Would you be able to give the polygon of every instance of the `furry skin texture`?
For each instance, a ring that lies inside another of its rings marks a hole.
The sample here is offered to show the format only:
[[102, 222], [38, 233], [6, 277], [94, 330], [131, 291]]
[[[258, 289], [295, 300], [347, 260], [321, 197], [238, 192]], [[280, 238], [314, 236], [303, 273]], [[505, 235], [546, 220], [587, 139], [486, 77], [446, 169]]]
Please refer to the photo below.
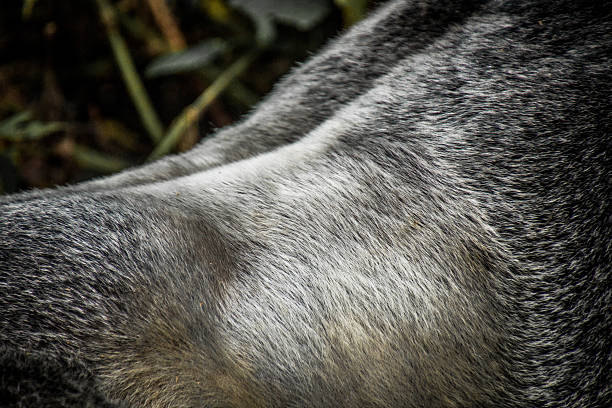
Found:
[[220, 131], [192, 151], [108, 178], [73, 186], [0, 198], [0, 341], [11, 348], [81, 361], [106, 394], [136, 407], [340, 407], [612, 407], [612, 150], [610, 134], [612, 127], [612, 6], [610, 2], [554, 1], [405, 1], [388, 3], [284, 79], [264, 102], [241, 123]]
[[43, 354], [29, 354], [21, 350], [8, 349], [0, 346], [0, 405], [5, 408], [67, 408], [71, 407], [94, 408], [120, 408], [120, 404], [113, 404], [100, 392], [93, 376], [83, 365], [75, 361], [55, 359]]

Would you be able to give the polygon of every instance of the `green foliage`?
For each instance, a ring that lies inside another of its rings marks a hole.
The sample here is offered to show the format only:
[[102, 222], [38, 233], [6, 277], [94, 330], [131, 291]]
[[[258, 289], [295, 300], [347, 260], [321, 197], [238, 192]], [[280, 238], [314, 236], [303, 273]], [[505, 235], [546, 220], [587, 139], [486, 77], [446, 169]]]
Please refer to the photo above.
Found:
[[274, 0], [231, 0], [230, 4], [243, 10], [251, 16], [262, 16], [269, 19], [279, 21], [293, 26], [300, 30], [306, 31], [311, 29], [323, 19], [330, 11], [330, 4], [325, 0], [286, 0], [281, 2]]
[[150, 78], [166, 75], [170, 75], [200, 70], [206, 67], [217, 57], [227, 50], [227, 43], [223, 40], [219, 38], [208, 39], [194, 46], [188, 48], [182, 51], [161, 56], [153, 60], [148, 66], [145, 71], [146, 76]]
[[[0, 18], [0, 49], [4, 50], [0, 68], [0, 181], [7, 189], [47, 186], [72, 182], [121, 169], [170, 152], [189, 149], [204, 135], [237, 119], [251, 108], [297, 60], [302, 60], [340, 30], [364, 16], [367, 0], [104, 0], [73, 2], [23, 0], [19, 2], [5, 2]], [[21, 175], [15, 179], [14, 168]]]
[[271, 44], [275, 39], [276, 35], [276, 31], [274, 27], [274, 21], [278, 21], [295, 27], [300, 30], [305, 31], [311, 29], [325, 17], [330, 12], [330, 6], [327, 0], [286, 0], [282, 1], [270, 0], [231, 0], [230, 4], [244, 11], [253, 21], [255, 25], [257, 42], [260, 46], [265, 46]]
[[27, 140], [38, 140], [50, 134], [63, 130], [65, 127], [65, 123], [55, 122], [44, 122], [33, 120], [31, 112], [27, 111], [22, 111], [0, 122], [0, 138], [8, 141], [17, 142]]

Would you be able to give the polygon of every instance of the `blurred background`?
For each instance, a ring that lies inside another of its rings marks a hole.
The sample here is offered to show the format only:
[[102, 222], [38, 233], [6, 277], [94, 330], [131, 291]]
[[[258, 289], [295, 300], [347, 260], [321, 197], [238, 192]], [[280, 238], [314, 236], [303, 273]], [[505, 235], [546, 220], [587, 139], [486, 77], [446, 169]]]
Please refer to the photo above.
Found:
[[0, 9], [0, 194], [75, 182], [115, 172], [168, 154], [187, 150], [216, 129], [234, 122], [251, 109], [289, 69], [305, 59], [333, 37], [362, 18], [373, 5], [366, 0], [81, 0], [4, 0]]

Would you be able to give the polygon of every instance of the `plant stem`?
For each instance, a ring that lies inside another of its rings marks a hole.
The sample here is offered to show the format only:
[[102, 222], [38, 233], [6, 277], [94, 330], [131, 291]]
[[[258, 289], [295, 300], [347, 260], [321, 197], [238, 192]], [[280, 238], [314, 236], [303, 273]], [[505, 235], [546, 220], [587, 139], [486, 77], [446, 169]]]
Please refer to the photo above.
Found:
[[186, 42], [184, 37], [178, 26], [176, 21], [165, 0], [147, 0], [150, 9], [158, 25], [170, 47], [171, 51], [178, 51], [186, 48]]
[[205, 110], [231, 82], [248, 67], [260, 50], [253, 50], [240, 58], [236, 61], [227, 69], [217, 77], [213, 83], [203, 91], [201, 95], [190, 105], [182, 111], [180, 115], [174, 120], [169, 130], [161, 141], [147, 159], [152, 160], [160, 157], [168, 153], [177, 143], [182, 135], [190, 126], [194, 124]]
[[78, 164], [81, 167], [90, 169], [105, 173], [112, 173], [117, 172], [129, 166], [131, 164], [124, 160], [104, 154], [84, 146], [80, 145], [75, 145], [72, 152], [72, 157]]
[[[234, 103], [248, 107], [253, 106], [259, 99], [258, 95], [254, 92], [250, 90], [238, 80], [237, 80], [230, 83], [225, 91], [225, 95], [233, 101]], [[204, 79], [208, 82], [214, 81], [222, 72], [222, 70], [214, 65], [210, 64], [202, 69], [200, 71]]]
[[107, 0], [96, 0], [100, 11], [101, 19], [107, 30], [107, 34], [116, 60], [123, 78], [132, 100], [140, 116], [141, 120], [151, 139], [156, 143], [161, 140], [163, 133], [163, 126], [154, 109], [142, 82], [136, 70], [126, 44], [119, 32], [116, 25], [116, 16], [114, 10]]

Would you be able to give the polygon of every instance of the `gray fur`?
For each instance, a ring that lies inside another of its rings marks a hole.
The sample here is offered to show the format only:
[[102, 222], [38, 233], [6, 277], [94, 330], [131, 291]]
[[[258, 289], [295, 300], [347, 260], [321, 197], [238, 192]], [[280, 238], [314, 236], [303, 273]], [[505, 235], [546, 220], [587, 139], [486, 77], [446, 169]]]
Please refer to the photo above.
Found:
[[95, 374], [106, 394], [137, 407], [341, 406], [444, 407], [607, 407], [612, 405], [612, 210], [611, 107], [612, 59], [612, 4], [605, 2], [511, 2], [395, 1], [383, 7], [287, 77], [249, 117], [239, 124], [217, 133], [191, 152], [90, 183], [2, 198], [0, 218], [0, 340], [8, 347], [79, 359]]

